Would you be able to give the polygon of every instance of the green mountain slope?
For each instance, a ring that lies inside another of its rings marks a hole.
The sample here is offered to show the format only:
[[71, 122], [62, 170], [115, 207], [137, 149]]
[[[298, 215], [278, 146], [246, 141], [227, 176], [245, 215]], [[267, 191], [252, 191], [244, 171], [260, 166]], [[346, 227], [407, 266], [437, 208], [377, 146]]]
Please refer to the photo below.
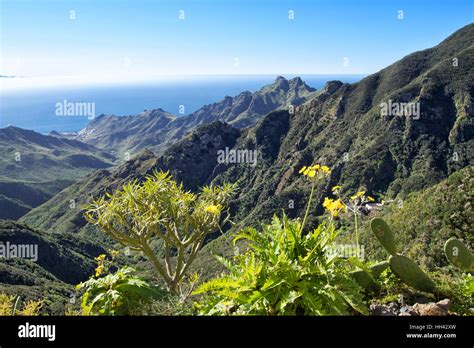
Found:
[[[473, 116], [474, 46], [474, 25], [468, 25], [434, 48], [410, 55], [391, 66], [352, 85], [332, 81], [314, 98], [297, 109], [294, 115], [284, 112], [272, 113], [252, 129], [242, 142], [242, 147], [258, 149], [261, 160], [256, 168], [243, 165], [232, 165], [214, 180], [218, 182], [231, 181], [241, 177], [241, 194], [234, 203], [239, 209], [237, 219], [247, 223], [270, 217], [274, 211], [284, 209], [292, 216], [300, 215], [309, 193], [309, 185], [296, 173], [302, 166], [317, 162], [326, 164], [333, 169], [327, 186], [319, 188], [316, 198], [320, 201], [329, 194], [331, 186], [342, 184], [344, 196], [364, 188], [371, 194], [379, 192], [391, 197], [402, 196], [435, 184], [453, 172], [474, 162]], [[380, 104], [389, 101], [420, 103], [420, 114], [418, 119], [405, 116], [381, 116]], [[452, 57], [458, 57], [459, 67], [452, 66]], [[289, 200], [294, 201], [295, 209], [289, 209]]]
[[[93, 235], [99, 238], [103, 236], [89, 226], [83, 216], [83, 206], [88, 203], [91, 199], [112, 191], [120, 187], [127, 182], [135, 179], [142, 180], [154, 170], [161, 170], [170, 171], [173, 176], [184, 179], [187, 187], [195, 189], [214, 177], [214, 162], [217, 149], [225, 147], [233, 147], [240, 131], [219, 122], [216, 122], [202, 127], [195, 132], [173, 146], [158, 159], [151, 151], [146, 150], [125, 163], [112, 169], [102, 170], [91, 173], [83, 179], [71, 185], [45, 203], [34, 209], [19, 220], [40, 229], [66, 233], [70, 232], [85, 234], [89, 236]], [[71, 208], [70, 204], [71, 200], [75, 200], [75, 205]]]
[[[434, 48], [412, 54], [355, 84], [344, 84], [338, 81], [329, 82], [308, 101], [291, 113], [287, 110], [276, 110], [263, 117], [252, 127], [240, 129], [221, 122], [206, 123], [157, 156], [147, 149], [121, 165], [91, 173], [23, 216], [19, 221], [61, 238], [85, 238], [89, 241], [105, 240], [103, 234], [85, 222], [82, 206], [93, 198], [114, 190], [130, 180], [141, 180], [154, 170], [167, 170], [190, 191], [208, 183], [239, 182], [239, 190], [231, 205], [233, 221], [239, 226], [258, 225], [283, 210], [291, 217], [302, 217], [311, 186], [297, 172], [303, 166], [318, 162], [331, 166], [331, 175], [315, 192], [312, 210], [307, 222], [309, 226], [316, 224], [322, 211], [321, 204], [324, 197], [329, 196], [332, 186], [341, 185], [345, 197], [359, 190], [388, 201], [403, 201], [401, 208], [394, 203], [385, 207], [381, 214], [393, 228], [403, 247], [403, 252], [431, 271], [447, 264], [440, 249], [445, 240], [454, 235], [461, 237], [472, 249], [472, 170], [474, 163], [473, 133], [474, 25], [469, 25], [454, 34]], [[222, 270], [210, 253], [229, 253], [231, 249], [226, 235], [217, 237], [206, 245], [193, 264], [194, 269], [201, 271], [204, 279]], [[382, 116], [380, 104], [390, 102], [419, 102], [420, 117], [404, 115]], [[221, 161], [219, 153], [230, 150], [257, 151], [257, 163]], [[384, 259], [386, 255], [369, 233], [363, 232], [360, 237], [369, 258]], [[24, 284], [36, 271], [24, 270], [25, 264], [4, 273], [21, 274], [17, 279], [9, 280], [9, 284]], [[51, 278], [52, 270], [39, 274], [38, 281]], [[453, 66], [453, 57], [458, 59], [458, 66]], [[62, 245], [68, 241], [57, 240]]]
[[[445, 243], [449, 238], [454, 237], [461, 239], [470, 249], [474, 251], [474, 216], [472, 212], [472, 205], [474, 201], [474, 166], [470, 166], [451, 174], [448, 178], [433, 186], [422, 191], [411, 193], [402, 201], [395, 202], [382, 211], [380, 215], [391, 227], [396, 234], [400, 249], [404, 254], [417, 261], [427, 269], [432, 269], [447, 266], [448, 262], [443, 249]], [[372, 233], [367, 227], [362, 236], [363, 244], [368, 245], [369, 257], [382, 258], [387, 254], [378, 245]]]
[[[77, 182], [69, 186], [46, 202], [32, 210], [18, 221], [20, 221], [43, 230], [52, 230], [62, 233], [75, 232], [86, 225], [86, 221], [82, 215], [83, 209], [83, 205], [89, 202], [92, 197], [96, 197], [119, 187], [128, 181], [138, 178], [142, 178], [148, 173], [150, 168], [156, 163], [156, 158], [150, 151], [146, 151], [124, 164], [113, 169], [103, 169], [93, 172]], [[73, 205], [70, 204], [74, 201]]]
[[12, 127], [8, 127], [0, 130], [0, 218], [9, 219], [16, 219], [28, 211], [44, 202], [77, 179], [96, 169], [110, 166], [115, 158], [106, 152], [77, 141], [42, 135], [33, 131]]
[[[138, 165], [136, 160], [109, 171], [98, 172], [73, 186], [69, 196], [68, 189], [28, 214], [21, 220], [45, 229], [53, 227], [62, 231], [88, 230], [80, 211], [63, 213], [71, 196], [85, 202], [89, 196], [115, 188], [118, 182], [123, 182], [158, 169], [170, 170], [173, 175], [191, 189], [212, 182], [218, 183], [239, 181], [240, 190], [232, 205], [235, 221], [246, 225], [267, 220], [277, 211], [285, 210], [289, 216], [301, 216], [309, 193], [309, 185], [297, 173], [302, 166], [317, 162], [324, 163], [332, 168], [331, 176], [324, 186], [318, 188], [314, 199], [320, 202], [328, 195], [331, 187], [337, 184], [343, 185], [343, 196], [362, 189], [373, 195], [380, 193], [393, 198], [400, 197], [433, 185], [457, 170], [473, 163], [474, 152], [472, 100], [474, 75], [474, 24], [463, 28], [434, 48], [412, 54], [355, 84], [344, 84], [338, 81], [331, 81], [309, 101], [300, 106], [291, 114], [286, 110], [275, 111], [267, 115], [252, 128], [232, 131], [226, 125], [204, 127], [170, 148], [159, 159], [147, 154], [147, 160]], [[381, 116], [380, 104], [388, 101], [420, 103], [420, 117], [396, 116]], [[241, 163], [218, 163], [219, 151], [226, 147], [257, 152], [257, 164]], [[452, 57], [458, 57], [458, 67], [452, 66]], [[308, 222], [315, 222], [320, 209]], [[209, 145], [209, 139], [218, 141]], [[91, 179], [99, 174], [100, 179]]]
[[[1, 259], [0, 266], [0, 291], [22, 296], [22, 300], [44, 298], [46, 293], [48, 298], [54, 298], [63, 306], [74, 292], [74, 285], [87, 279], [92, 273], [96, 265], [94, 257], [105, 252], [103, 248], [85, 240], [68, 234], [43, 233], [27, 226], [10, 221], [0, 220], [0, 244], [4, 247], [15, 245], [19, 249], [21, 245], [37, 247], [36, 252], [31, 252], [29, 256], [37, 256], [27, 258], [13, 257], [11, 253], [6, 255], [3, 247], [0, 255]], [[64, 310], [60, 308], [58, 314], [63, 314]]]

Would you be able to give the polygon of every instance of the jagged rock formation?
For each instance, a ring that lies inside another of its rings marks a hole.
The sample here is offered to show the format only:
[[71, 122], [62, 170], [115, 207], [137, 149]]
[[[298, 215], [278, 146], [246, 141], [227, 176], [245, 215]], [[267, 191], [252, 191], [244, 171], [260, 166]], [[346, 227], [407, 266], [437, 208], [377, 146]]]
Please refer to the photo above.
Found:
[[[296, 108], [293, 114], [284, 110], [274, 111], [263, 118], [253, 127], [239, 131], [222, 124], [209, 125], [173, 146], [158, 159], [149, 154], [146, 161], [134, 160], [106, 173], [98, 181], [96, 173], [69, 188], [49, 202], [28, 214], [22, 220], [44, 228], [52, 227], [75, 232], [85, 226], [76, 227], [74, 222], [81, 221], [80, 212], [71, 217], [60, 216], [52, 217], [49, 212], [55, 207], [65, 205], [65, 197], [91, 195], [115, 188], [117, 184], [157, 169], [170, 170], [175, 177], [192, 189], [211, 182], [240, 181], [240, 192], [233, 203], [236, 219], [246, 223], [268, 218], [276, 211], [283, 209], [291, 216], [300, 216], [308, 195], [309, 185], [296, 174], [299, 167], [319, 161], [332, 167], [332, 174], [325, 186], [319, 187], [315, 197], [320, 199], [329, 193], [330, 186], [338, 184], [344, 185], [343, 195], [362, 189], [373, 195], [380, 193], [393, 197], [422, 189], [438, 182], [456, 170], [472, 164], [474, 155], [472, 100], [474, 70], [473, 53], [474, 25], [470, 25], [455, 33], [436, 47], [412, 54], [355, 84], [345, 84], [332, 80], [309, 101]], [[258, 158], [256, 166], [240, 163], [217, 163], [218, 151], [226, 148], [257, 150]], [[380, 105], [389, 101], [396, 103], [419, 103], [420, 115], [399, 115], [383, 116]], [[139, 167], [139, 172], [130, 171], [124, 176], [119, 175], [125, 169]], [[452, 58], [458, 58], [459, 66], [453, 66]], [[278, 78], [277, 83], [285, 84], [284, 80]]]
[[140, 151], [147, 148], [158, 154], [162, 153], [166, 148], [180, 140], [197, 127], [217, 121], [228, 123], [237, 128], [242, 128], [254, 125], [258, 120], [268, 113], [275, 110], [299, 105], [308, 100], [315, 94], [315, 90], [307, 85], [298, 77], [288, 80], [283, 77], [279, 76], [274, 83], [266, 86], [254, 93], [246, 91], [234, 97], [227, 96], [219, 102], [207, 105], [189, 115], [181, 117], [176, 117], [161, 109], [146, 111], [135, 116], [129, 116], [123, 117], [102, 115], [91, 121], [87, 127], [73, 138], [104, 149], [113, 150], [120, 155], [126, 152], [136, 155]]

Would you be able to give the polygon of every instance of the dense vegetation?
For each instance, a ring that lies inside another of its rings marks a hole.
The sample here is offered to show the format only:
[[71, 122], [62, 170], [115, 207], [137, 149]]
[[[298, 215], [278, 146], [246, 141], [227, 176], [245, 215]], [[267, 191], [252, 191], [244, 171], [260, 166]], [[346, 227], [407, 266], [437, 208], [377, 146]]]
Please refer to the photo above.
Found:
[[210, 315], [327, 315], [342, 315], [356, 312], [367, 314], [367, 308], [363, 300], [362, 289], [350, 272], [354, 265], [348, 260], [328, 255], [325, 249], [333, 245], [337, 236], [337, 232], [331, 223], [323, 224], [313, 231], [303, 235], [303, 224], [283, 216], [281, 221], [275, 216], [271, 225], [263, 226], [262, 232], [251, 227], [236, 234], [234, 241], [241, 239], [247, 240], [249, 251], [235, 255], [233, 260], [217, 257], [227, 268], [226, 273], [201, 285], [194, 294], [199, 294], [207, 292], [211, 293], [198, 307], [200, 313]]
[[[472, 213], [472, 205], [474, 201], [474, 167], [470, 166], [453, 174], [447, 179], [425, 190], [408, 195], [405, 199], [392, 202], [379, 215], [384, 218], [398, 237], [398, 246], [403, 249], [404, 253], [414, 259], [429, 270], [434, 270], [449, 265], [442, 249], [445, 243], [450, 237], [456, 237], [463, 240], [473, 251], [474, 233], [474, 217]], [[380, 257], [383, 251], [375, 247], [369, 228], [367, 226], [362, 233], [362, 242], [368, 246], [368, 257]]]
[[[114, 251], [98, 256], [95, 274], [77, 286], [83, 300], [68, 305], [67, 315], [201, 314], [212, 315], [252, 314], [265, 315], [304, 315], [367, 314], [370, 303], [391, 301], [402, 294], [407, 302], [423, 296], [430, 301], [447, 297], [452, 300], [455, 313], [468, 315], [474, 291], [472, 277], [456, 266], [448, 265], [445, 256], [441, 266], [436, 266], [437, 260], [426, 261], [427, 256], [409, 258], [412, 253], [399, 254], [400, 241], [410, 237], [402, 232], [393, 233], [381, 218], [372, 219], [372, 232], [362, 228], [361, 244], [365, 246], [370, 260], [361, 259], [358, 254], [343, 256], [334, 253], [333, 247], [339, 243], [359, 244], [354, 225], [364, 225], [370, 218], [364, 216], [363, 209], [354, 210], [358, 205], [350, 202], [371, 201], [361, 192], [354, 194], [347, 203], [339, 198], [325, 198], [323, 206], [326, 212], [316, 229], [308, 228], [307, 217], [314, 210], [313, 199], [309, 200], [304, 219], [291, 219], [283, 214], [281, 219], [275, 215], [271, 224], [261, 226], [261, 230], [251, 227], [242, 228], [234, 234], [234, 243], [229, 245], [232, 255], [213, 255], [223, 266], [219, 273], [200, 280], [190, 267], [206, 236], [225, 222], [225, 203], [233, 192], [232, 186], [204, 188], [200, 196], [185, 191], [165, 173], [155, 173], [142, 183], [128, 183], [114, 193], [101, 198], [88, 207], [88, 218], [123, 245], [142, 252], [157, 273], [150, 275], [150, 268], [142, 267], [137, 271], [114, 260], [119, 253]], [[452, 187], [472, 193], [471, 187], [462, 184], [472, 184], [472, 167], [468, 167], [435, 186], [420, 193], [409, 196], [401, 210], [410, 208], [416, 197], [443, 191], [444, 195], [425, 208], [440, 216], [438, 210], [456, 210], [470, 199], [465, 193], [459, 194]], [[301, 173], [311, 182], [313, 189], [330, 177], [329, 167], [316, 165], [302, 168]], [[469, 224], [470, 215], [447, 214], [445, 220], [447, 232], [439, 237], [448, 238], [455, 230], [448, 229], [453, 218], [459, 228], [459, 221]], [[379, 214], [391, 223], [400, 212], [391, 205]], [[457, 236], [469, 243], [473, 231], [461, 229]], [[388, 230], [382, 240], [374, 224], [378, 220], [382, 221], [382, 228]], [[426, 212], [422, 209], [409, 215], [413, 219], [422, 218]], [[210, 270], [202, 262], [197, 270], [203, 275]], [[444, 209], [445, 199], [449, 199], [453, 206]], [[386, 258], [387, 253], [392, 254], [388, 262], [378, 262]], [[337, 186], [332, 189], [334, 195], [343, 188]], [[425, 238], [422, 230], [416, 237]], [[39, 261], [46, 270], [49, 265]]]
[[[351, 85], [332, 80], [310, 100], [294, 110], [276, 110], [263, 117], [252, 127], [241, 130], [220, 122], [207, 123], [166, 150], [159, 157], [148, 150], [114, 168], [98, 170], [67, 188], [21, 218], [19, 228], [31, 232], [31, 226], [45, 232], [34, 232], [39, 244], [57, 237], [59, 254], [53, 260], [73, 259], [80, 276], [66, 279], [66, 275], [54, 273], [46, 264], [30, 264], [25, 260], [2, 262], [2, 290], [13, 293], [29, 290], [17, 279], [29, 279], [28, 284], [50, 289], [52, 283], [66, 299], [67, 290], [82, 281], [83, 302], [72, 304], [69, 313], [94, 314], [366, 314], [371, 304], [394, 302], [401, 294], [408, 303], [449, 298], [453, 301], [452, 314], [470, 314], [474, 284], [469, 273], [472, 258], [473, 130], [473, 51], [474, 25], [468, 25], [434, 48], [410, 55], [383, 70]], [[381, 117], [379, 105], [386, 100], [420, 102], [421, 115], [417, 120], [402, 116]], [[217, 151], [226, 148], [258, 151], [257, 165], [217, 163]], [[84, 240], [108, 247], [131, 249], [131, 255], [119, 253], [112, 267], [100, 268], [107, 256], [100, 256], [98, 270], [91, 278], [93, 259], [107, 252], [89, 249]], [[325, 247], [329, 241], [365, 247], [365, 259], [358, 254], [349, 257], [329, 254]], [[221, 201], [212, 201], [210, 190], [225, 191], [236, 183], [238, 190]], [[227, 205], [234, 224], [223, 224]], [[186, 233], [198, 236], [195, 244], [184, 245], [189, 237]], [[183, 228], [194, 218], [197, 224], [190, 229]], [[173, 180], [166, 174], [151, 176], [154, 171], [169, 172]], [[88, 214], [84, 217], [84, 205], [92, 202]], [[456, 68], [452, 63], [453, 55], [461, 62]], [[193, 257], [183, 269], [183, 257]], [[27, 239], [24, 233], [14, 232]]]
[[96, 169], [110, 166], [115, 159], [115, 157], [106, 152], [77, 141], [43, 135], [35, 132], [14, 127], [8, 127], [0, 130], [0, 219], [17, 219], [35, 207], [43, 203], [78, 179]]
[[[260, 315], [343, 315], [355, 313], [367, 314], [370, 303], [392, 298], [393, 291], [409, 300], [421, 295], [435, 300], [450, 295], [458, 314], [468, 313], [474, 289], [472, 278], [459, 271], [444, 274], [443, 278], [439, 278], [440, 267], [433, 278], [409, 258], [399, 253], [397, 237], [382, 218], [371, 219], [372, 236], [391, 255], [387, 261], [375, 263], [365, 261], [357, 255], [342, 256], [332, 252], [339, 234], [344, 228], [337, 230], [334, 218], [349, 217], [348, 210], [353, 209], [356, 227], [363, 218], [362, 209], [356, 210], [357, 204], [344, 204], [341, 199], [326, 198], [324, 206], [328, 214], [315, 230], [306, 231], [306, 218], [310, 210], [314, 189], [320, 181], [325, 181], [330, 174], [329, 167], [317, 165], [303, 168], [299, 171], [310, 180], [313, 187], [303, 221], [290, 219], [284, 215], [281, 220], [275, 215], [271, 224], [262, 226], [262, 231], [249, 227], [239, 230], [234, 236], [233, 257], [214, 256], [224, 266], [225, 272], [201, 284], [192, 294], [199, 295], [194, 305], [196, 313], [211, 315], [255, 314]], [[101, 199], [89, 207], [89, 214], [93, 214], [104, 230], [125, 245], [140, 249], [140, 243], [148, 243], [153, 236], [169, 243], [165, 248], [166, 271], [153, 254], [147, 252], [148, 246], [142, 250], [168, 288], [169, 296], [159, 292], [160, 296], [153, 297], [153, 287], [142, 280], [126, 277], [131, 271], [121, 269], [98, 280], [93, 278], [80, 286], [88, 289], [83, 301], [82, 314], [88, 314], [92, 305], [103, 305], [94, 313], [103, 314], [137, 314], [135, 305], [133, 312], [120, 306], [132, 300], [123, 296], [143, 294], [143, 298], [133, 299], [141, 304], [143, 312], [149, 313], [149, 308], [155, 301], [169, 301], [170, 297], [178, 296], [181, 303], [189, 302], [189, 296], [198, 278], [193, 279], [191, 287], [187, 286], [184, 275], [189, 269], [183, 268], [183, 278], [172, 277], [169, 239], [186, 231], [183, 235], [191, 241], [195, 236], [202, 241], [218, 220], [205, 218], [210, 215], [217, 217], [221, 210], [220, 203], [210, 202], [208, 196], [198, 199], [194, 195], [180, 190], [165, 173], [156, 173], [141, 185], [129, 184], [115, 194], [109, 196], [107, 201]], [[204, 217], [198, 224], [198, 228], [187, 229], [187, 223], [196, 219], [190, 218], [194, 214]], [[120, 291], [122, 286], [130, 286], [130, 281], [135, 285], [139, 284], [137, 291], [131, 291], [124, 295]], [[99, 300], [94, 300], [88, 305], [90, 288], [100, 292]], [[365, 202], [364, 192], [358, 192], [351, 197], [351, 201]], [[99, 261], [96, 276], [101, 276], [104, 270], [104, 255]], [[178, 254], [174, 261], [178, 270], [181, 258], [178, 244], [174, 247]], [[236, 246], [239, 240], [245, 240], [244, 245]], [[189, 204], [191, 194], [196, 205]], [[156, 228], [160, 223], [162, 227], [156, 235]], [[335, 193], [342, 188], [338, 186], [332, 189]], [[232, 192], [224, 189], [226, 198]], [[214, 188], [214, 193], [222, 192], [220, 188]], [[188, 265], [195, 259], [192, 253]], [[448, 282], [457, 286], [447, 288]], [[116, 215], [120, 216], [119, 220], [113, 221]], [[209, 189], [204, 189], [204, 193], [210, 193]], [[354, 236], [358, 245], [358, 235]], [[456, 181], [454, 177], [447, 182]]]

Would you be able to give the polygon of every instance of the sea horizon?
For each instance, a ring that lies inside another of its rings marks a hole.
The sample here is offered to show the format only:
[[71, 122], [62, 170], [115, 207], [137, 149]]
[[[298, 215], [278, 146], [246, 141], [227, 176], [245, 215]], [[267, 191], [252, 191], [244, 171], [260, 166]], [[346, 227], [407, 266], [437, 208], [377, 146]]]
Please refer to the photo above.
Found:
[[29, 78], [20, 77], [14, 78], [2, 78], [2, 93], [0, 97], [0, 128], [11, 126], [28, 129], [44, 134], [48, 134], [53, 131], [65, 133], [70, 132], [77, 132], [86, 127], [90, 119], [84, 116], [56, 116], [55, 110], [57, 103], [74, 102], [93, 103], [96, 117], [102, 114], [122, 116], [128, 116], [135, 115], [143, 111], [160, 108], [178, 117], [188, 115], [206, 105], [220, 101], [226, 96], [235, 96], [245, 91], [255, 92], [265, 86], [274, 82], [277, 76], [282, 76], [288, 79], [299, 77], [309, 86], [318, 90], [322, 88], [327, 81], [338, 80], [347, 83], [354, 83], [362, 79], [367, 74], [257, 74], [239, 75], [183, 75], [161, 80], [133, 81], [126, 83], [109, 82], [73, 85], [29, 86], [31, 88], [8, 88], [7, 84], [14, 80], [25, 81]]

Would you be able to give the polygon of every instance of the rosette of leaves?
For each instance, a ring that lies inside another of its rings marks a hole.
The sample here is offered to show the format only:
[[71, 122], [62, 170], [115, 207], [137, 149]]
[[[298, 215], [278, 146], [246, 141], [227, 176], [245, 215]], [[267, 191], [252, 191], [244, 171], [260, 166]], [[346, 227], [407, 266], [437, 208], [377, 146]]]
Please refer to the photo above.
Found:
[[332, 223], [323, 223], [316, 229], [305, 235], [301, 232], [301, 223], [283, 216], [282, 220], [275, 216], [270, 225], [263, 225], [262, 232], [250, 227], [236, 234], [234, 241], [243, 240], [247, 242], [248, 250], [243, 254], [238, 254], [231, 260], [217, 256], [218, 260], [228, 269], [226, 273], [201, 285], [193, 294], [206, 294], [197, 306], [200, 314], [211, 315], [344, 315], [356, 312], [368, 313], [362, 294], [362, 289], [350, 274], [351, 262], [327, 253], [324, 249], [333, 244], [337, 234]]
[[82, 297], [81, 307], [84, 315], [128, 315], [139, 314], [139, 308], [155, 300], [161, 300], [168, 296], [168, 292], [160, 287], [151, 285], [146, 282], [135, 275], [135, 269], [128, 267], [123, 267], [113, 274], [109, 274], [100, 278], [91, 277], [88, 281], [78, 284], [77, 288], [85, 291]]

